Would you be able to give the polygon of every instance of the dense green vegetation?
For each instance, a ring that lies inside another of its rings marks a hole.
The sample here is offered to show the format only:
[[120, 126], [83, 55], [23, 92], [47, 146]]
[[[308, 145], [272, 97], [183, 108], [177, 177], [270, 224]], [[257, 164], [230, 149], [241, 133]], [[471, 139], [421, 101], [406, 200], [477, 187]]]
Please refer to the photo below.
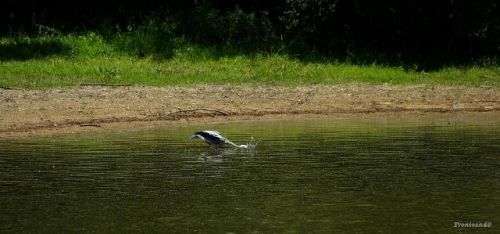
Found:
[[84, 35], [44, 36], [33, 38], [1, 39], [0, 73], [0, 86], [7, 86], [33, 88], [68, 86], [89, 83], [118, 84], [165, 85], [194, 84], [263, 84], [290, 85], [313, 84], [333, 84], [355, 82], [376, 83], [411, 84], [482, 85], [500, 85], [500, 67], [493, 65], [478, 65], [463, 67], [448, 67], [427, 72], [401, 66], [389, 66], [378, 64], [361, 65], [344, 61], [303, 61], [285, 54], [225, 54], [214, 48], [202, 47], [179, 40], [173, 44], [168, 58], [158, 57], [153, 54], [142, 56], [134, 55], [135, 51], [148, 50], [147, 44], [134, 44], [134, 38], [126, 37], [119, 37], [109, 41], [94, 33]]
[[0, 15], [9, 17], [0, 22], [0, 85], [32, 88], [65, 86], [87, 83], [163, 85], [210, 83], [221, 84], [279, 84], [288, 85], [311, 84], [329, 84], [355, 82], [409, 84], [414, 83], [481, 85], [498, 85], [500, 81], [499, 53], [500, 49], [500, 7], [492, 0], [478, 2], [454, 0], [426, 1], [398, 1], [337, 0], [223, 1], [219, 0], [123, 1], [75, 1], [70, 4], [57, 0], [39, 2], [31, 0], [12, 0], [0, 5]]

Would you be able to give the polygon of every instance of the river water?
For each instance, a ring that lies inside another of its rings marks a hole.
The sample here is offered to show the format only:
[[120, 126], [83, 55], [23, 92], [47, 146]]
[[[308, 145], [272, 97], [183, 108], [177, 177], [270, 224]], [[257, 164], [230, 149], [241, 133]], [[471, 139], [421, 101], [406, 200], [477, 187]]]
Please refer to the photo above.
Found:
[[[100, 133], [70, 134], [59, 136], [0, 141], [0, 232], [23, 232], [50, 233], [89, 232], [236, 233], [456, 233], [472, 231], [478, 228], [454, 228], [454, 222], [491, 222], [491, 228], [480, 228], [481, 233], [499, 233], [500, 217], [500, 123], [497, 115], [479, 114], [473, 115], [445, 114], [419, 117], [406, 116], [380, 117], [344, 117], [311, 119], [246, 121], [208, 124], [192, 124]], [[237, 144], [244, 143], [253, 137], [260, 142], [254, 150], [210, 149], [204, 142], [187, 140], [194, 131], [215, 128]]]

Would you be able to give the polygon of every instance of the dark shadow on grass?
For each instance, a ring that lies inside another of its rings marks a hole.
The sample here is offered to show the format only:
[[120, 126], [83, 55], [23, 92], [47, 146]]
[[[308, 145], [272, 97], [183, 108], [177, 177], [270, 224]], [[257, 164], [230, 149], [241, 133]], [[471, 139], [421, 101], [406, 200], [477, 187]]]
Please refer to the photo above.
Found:
[[170, 59], [177, 53], [183, 53], [196, 60], [217, 60], [241, 56], [252, 58], [262, 56], [283, 55], [301, 62], [306, 63], [326, 64], [333, 63], [343, 63], [362, 66], [368, 66], [375, 65], [391, 67], [401, 67], [407, 71], [430, 72], [440, 70], [444, 68], [453, 67], [488, 66], [500, 66], [500, 57], [492, 56], [484, 56], [468, 57], [457, 55], [451, 55], [439, 52], [433, 53], [416, 55], [408, 54], [406, 55], [395, 52], [374, 52], [367, 50], [359, 52], [343, 53], [332, 54], [326, 53], [316, 52], [312, 50], [308, 51], [299, 51], [291, 49], [271, 50], [240, 47], [232, 47], [199, 43], [189, 43], [180, 46], [178, 45], [171, 46], [167, 52], [159, 50], [155, 53], [141, 53], [139, 57], [150, 56], [159, 62]]
[[71, 50], [71, 47], [59, 41], [55, 40], [42, 40], [17, 39], [8, 42], [0, 44], [0, 61], [22, 61], [26, 60], [31, 59], [43, 58], [51, 56], [64, 56], [70, 54]]
[[159, 62], [178, 56], [195, 60], [215, 60], [240, 56], [251, 58], [261, 56], [283, 55], [304, 63], [317, 63], [321, 64], [334, 63], [343, 63], [362, 66], [368, 66], [375, 65], [391, 67], [401, 67], [408, 71], [429, 72], [449, 67], [492, 66], [500, 65], [499, 57], [492, 55], [468, 54], [462, 51], [451, 52], [445, 48], [440, 48], [420, 50], [408, 49], [402, 50], [390, 49], [383, 49], [376, 47], [365, 46], [343, 45], [332, 48], [327, 46], [318, 48], [309, 46], [302, 43], [288, 43], [278, 40], [266, 42], [253, 41], [249, 39], [239, 41], [234, 39], [225, 41], [193, 37], [186, 35], [178, 36], [170, 28], [166, 28], [153, 24], [149, 24], [138, 30], [120, 34], [110, 33], [104, 37], [107, 43], [114, 45], [115, 49], [138, 58], [151, 58]]
[[453, 54], [437, 50], [430, 53], [413, 54], [391, 51], [381, 51], [366, 49], [361, 50], [352, 50], [348, 52], [332, 53], [325, 53], [312, 50], [308, 51], [299, 51], [289, 50], [284, 52], [287, 56], [305, 63], [318, 63], [322, 64], [329, 63], [345, 63], [355, 65], [364, 66], [377, 65], [391, 67], [401, 67], [407, 71], [430, 72], [452, 67], [488, 66], [500, 66], [500, 57], [493, 55], [484, 55], [466, 56], [459, 54]]

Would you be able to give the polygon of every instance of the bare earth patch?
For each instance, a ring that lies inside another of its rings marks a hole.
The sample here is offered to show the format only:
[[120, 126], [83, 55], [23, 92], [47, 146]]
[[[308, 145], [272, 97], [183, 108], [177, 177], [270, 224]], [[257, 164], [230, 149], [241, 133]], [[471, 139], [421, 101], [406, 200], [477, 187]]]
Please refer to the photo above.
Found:
[[10, 90], [0, 89], [0, 138], [6, 138], [30, 135], [38, 135], [50, 132], [74, 132], [147, 125], [184, 121], [218, 121], [232, 119], [252, 118], [258, 116], [291, 115], [333, 115], [341, 113], [416, 112], [455, 112], [459, 111], [476, 112], [496, 112], [500, 110], [499, 87], [432, 86], [428, 85], [413, 86], [350, 84], [349, 85], [288, 87], [276, 86], [236, 86], [210, 85], [162, 87], [150, 87], [130, 86], [121, 87], [89, 86], [44, 90]]

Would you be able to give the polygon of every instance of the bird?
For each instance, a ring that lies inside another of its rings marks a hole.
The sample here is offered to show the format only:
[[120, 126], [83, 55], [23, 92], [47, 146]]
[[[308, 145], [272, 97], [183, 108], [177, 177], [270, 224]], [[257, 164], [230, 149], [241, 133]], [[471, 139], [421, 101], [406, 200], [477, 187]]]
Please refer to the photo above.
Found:
[[199, 131], [194, 133], [193, 135], [188, 138], [191, 140], [201, 139], [203, 140], [208, 144], [212, 146], [219, 146], [228, 145], [237, 148], [244, 149], [248, 149], [250, 145], [251, 144], [243, 145], [238, 145], [230, 141], [226, 138], [219, 132], [214, 130], [202, 130], [204, 131]]

